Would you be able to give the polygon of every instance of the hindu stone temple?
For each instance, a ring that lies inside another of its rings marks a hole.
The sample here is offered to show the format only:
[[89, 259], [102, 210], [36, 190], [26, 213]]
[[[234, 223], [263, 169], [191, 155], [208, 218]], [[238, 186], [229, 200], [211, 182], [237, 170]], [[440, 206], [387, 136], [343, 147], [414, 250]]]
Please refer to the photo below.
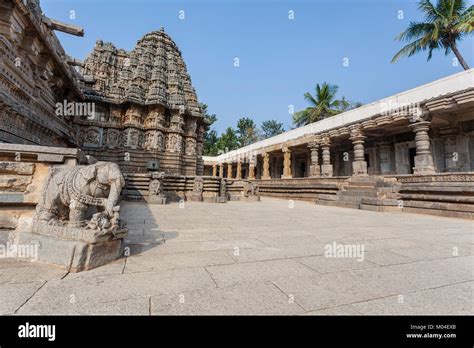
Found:
[[0, 6], [0, 243], [41, 243], [43, 260], [77, 271], [93, 268], [119, 257], [127, 229], [120, 219], [120, 198], [145, 201], [150, 204], [164, 204], [174, 201], [225, 203], [229, 201], [258, 202], [261, 196], [308, 200], [318, 204], [377, 211], [421, 213], [473, 219], [474, 213], [474, 69], [467, 70], [369, 104], [215, 157], [203, 157], [203, 137], [208, 127], [181, 53], [176, 44], [163, 29], [146, 34], [130, 52], [99, 40], [83, 62], [67, 55], [54, 32], [59, 31], [78, 36], [84, 36], [84, 29], [46, 17], [41, 11], [38, 0], [1, 0]]

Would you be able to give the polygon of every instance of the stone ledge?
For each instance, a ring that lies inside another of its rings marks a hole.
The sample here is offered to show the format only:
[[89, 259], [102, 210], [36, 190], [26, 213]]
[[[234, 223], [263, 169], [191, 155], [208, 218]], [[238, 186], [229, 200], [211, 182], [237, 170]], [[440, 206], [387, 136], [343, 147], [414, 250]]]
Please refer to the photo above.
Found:
[[13, 154], [20, 153], [20, 158], [24, 155], [31, 157], [31, 155], [35, 156], [36, 160], [43, 162], [56, 163], [63, 163], [69, 158], [78, 160], [79, 163], [86, 163], [87, 159], [84, 153], [80, 149], [74, 148], [53, 147], [47, 146], [14, 144], [2, 143], [0, 146], [0, 156], [6, 154]]

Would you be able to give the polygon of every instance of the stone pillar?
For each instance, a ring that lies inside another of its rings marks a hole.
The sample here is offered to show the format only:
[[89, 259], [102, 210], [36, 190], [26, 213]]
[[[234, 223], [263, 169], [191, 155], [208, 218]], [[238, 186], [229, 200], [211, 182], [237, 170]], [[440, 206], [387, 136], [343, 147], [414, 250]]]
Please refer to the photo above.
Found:
[[323, 137], [321, 146], [322, 150], [322, 159], [321, 172], [321, 176], [328, 177], [332, 177], [333, 175], [333, 167], [330, 161], [330, 140], [329, 136], [324, 136], [326, 137]]
[[281, 176], [282, 179], [287, 179], [292, 178], [291, 157], [291, 151], [288, 147], [284, 147], [282, 151], [283, 151], [283, 173]]
[[354, 159], [353, 164], [352, 162], [353, 174], [354, 176], [367, 175], [367, 163], [364, 156], [364, 143], [365, 135], [364, 137], [360, 124], [350, 129], [350, 139], [353, 145]]
[[255, 155], [256, 156], [251, 156], [249, 160], [249, 168], [248, 179], [250, 180], [254, 180], [255, 178], [255, 172], [256, 162], [257, 156]]
[[311, 142], [308, 144], [308, 148], [309, 148], [311, 153], [309, 171], [309, 177], [319, 177], [321, 174], [321, 168], [319, 164], [319, 143], [315, 142]]
[[233, 178], [232, 175], [232, 162], [229, 162], [228, 164], [227, 175], [227, 179], [231, 179]]
[[214, 164], [212, 166], [212, 176], [216, 177], [217, 175], [217, 166], [218, 165]]
[[237, 166], [236, 179], [242, 179], [242, 166], [240, 158], [237, 162]]
[[270, 156], [268, 153], [264, 153], [263, 156], [263, 171], [262, 178], [263, 180], [267, 180], [271, 179], [270, 172]]
[[223, 178], [224, 170], [224, 165], [225, 164], [221, 163], [219, 165], [219, 177], [222, 178]]
[[430, 141], [428, 133], [429, 129], [430, 122], [426, 121], [419, 121], [408, 126], [415, 132], [416, 154], [415, 159], [415, 167], [413, 168], [414, 174], [431, 174], [435, 172], [433, 160], [430, 150]]

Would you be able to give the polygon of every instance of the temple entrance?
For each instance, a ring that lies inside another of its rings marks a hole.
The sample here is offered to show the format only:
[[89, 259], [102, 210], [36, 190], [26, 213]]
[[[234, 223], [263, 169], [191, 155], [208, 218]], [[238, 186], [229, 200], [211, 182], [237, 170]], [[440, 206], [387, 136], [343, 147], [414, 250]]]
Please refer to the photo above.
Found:
[[413, 169], [415, 165], [415, 159], [414, 159], [416, 155], [416, 148], [414, 147], [410, 148], [409, 149], [409, 165], [410, 163], [409, 173], [413, 174]]
[[307, 176], [306, 169], [307, 165], [306, 162], [301, 162], [300, 165], [300, 172], [301, 176], [299, 177], [305, 177]]

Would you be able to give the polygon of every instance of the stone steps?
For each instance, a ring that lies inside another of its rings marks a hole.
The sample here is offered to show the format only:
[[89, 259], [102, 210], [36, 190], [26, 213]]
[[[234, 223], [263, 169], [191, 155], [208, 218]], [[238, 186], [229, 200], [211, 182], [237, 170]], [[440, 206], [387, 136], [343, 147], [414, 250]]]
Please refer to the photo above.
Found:
[[340, 192], [341, 196], [348, 196], [367, 197], [378, 197], [380, 194], [380, 192], [379, 192], [373, 188], [372, 190], [344, 190]]

